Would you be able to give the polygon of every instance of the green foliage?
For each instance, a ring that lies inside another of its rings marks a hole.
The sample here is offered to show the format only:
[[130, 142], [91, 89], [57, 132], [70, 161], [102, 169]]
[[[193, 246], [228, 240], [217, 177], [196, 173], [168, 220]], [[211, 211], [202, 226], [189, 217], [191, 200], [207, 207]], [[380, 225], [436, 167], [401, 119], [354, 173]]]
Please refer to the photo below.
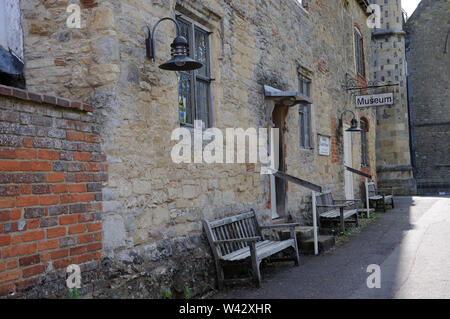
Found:
[[164, 289], [163, 292], [163, 299], [169, 299], [171, 298], [171, 294], [170, 291], [169, 291], [166, 289]]
[[65, 299], [78, 299], [80, 298], [79, 293], [79, 289], [77, 288], [68, 288], [68, 295], [63, 297]]
[[186, 299], [190, 299], [189, 290], [189, 286], [187, 285], [185, 285], [184, 290], [184, 298]]
[[207, 279], [209, 273], [208, 270], [209, 270], [207, 265], [206, 267], [205, 265], [204, 274], [203, 272], [205, 280]]

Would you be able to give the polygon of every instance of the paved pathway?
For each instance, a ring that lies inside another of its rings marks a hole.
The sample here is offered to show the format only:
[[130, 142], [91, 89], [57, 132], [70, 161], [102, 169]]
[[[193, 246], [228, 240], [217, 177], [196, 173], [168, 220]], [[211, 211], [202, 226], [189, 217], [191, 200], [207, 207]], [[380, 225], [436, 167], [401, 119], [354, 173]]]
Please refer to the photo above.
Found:
[[[335, 250], [320, 256], [303, 256], [300, 267], [293, 267], [291, 263], [281, 264], [263, 275], [263, 283], [261, 288], [244, 288], [228, 291], [215, 296], [219, 298], [292, 298], [298, 299], [307, 298], [450, 298], [450, 198], [412, 197], [396, 197], [396, 209], [389, 211], [367, 227], [360, 233], [352, 236], [350, 241], [338, 246]], [[380, 265], [381, 272], [381, 288], [369, 289], [366, 284], [368, 275], [367, 267], [372, 264]]]

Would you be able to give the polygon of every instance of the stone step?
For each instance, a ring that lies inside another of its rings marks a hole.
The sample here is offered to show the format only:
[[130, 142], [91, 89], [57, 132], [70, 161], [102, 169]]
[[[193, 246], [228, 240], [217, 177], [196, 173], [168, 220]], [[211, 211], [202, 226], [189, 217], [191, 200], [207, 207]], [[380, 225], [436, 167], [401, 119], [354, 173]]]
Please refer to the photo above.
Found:
[[[314, 235], [314, 231], [312, 226], [297, 226], [295, 229], [297, 236], [298, 241], [301, 242], [313, 238]], [[280, 234], [280, 238], [281, 240], [285, 240], [290, 238], [290, 230], [283, 230], [278, 234]]]
[[[321, 253], [325, 252], [329, 250], [335, 246], [335, 236], [319, 235], [318, 238], [318, 243], [319, 253]], [[314, 254], [314, 239], [312, 238], [310, 239], [309, 239], [299, 243], [299, 252], [303, 254]]]

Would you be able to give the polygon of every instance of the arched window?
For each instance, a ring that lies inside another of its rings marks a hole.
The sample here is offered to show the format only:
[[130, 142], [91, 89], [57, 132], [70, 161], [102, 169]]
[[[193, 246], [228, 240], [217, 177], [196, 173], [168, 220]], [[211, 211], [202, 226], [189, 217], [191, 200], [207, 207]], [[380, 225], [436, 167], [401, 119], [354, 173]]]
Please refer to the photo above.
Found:
[[367, 133], [368, 131], [369, 126], [367, 120], [363, 118], [362, 117], [360, 122], [361, 132], [361, 165], [364, 166], [369, 166], [368, 147]]

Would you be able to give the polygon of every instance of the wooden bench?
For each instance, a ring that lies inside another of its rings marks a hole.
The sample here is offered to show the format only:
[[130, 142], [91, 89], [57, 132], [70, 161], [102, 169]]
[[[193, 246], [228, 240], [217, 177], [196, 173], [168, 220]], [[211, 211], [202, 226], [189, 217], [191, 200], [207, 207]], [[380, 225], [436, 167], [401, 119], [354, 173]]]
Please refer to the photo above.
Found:
[[[292, 258], [286, 260], [292, 260], [299, 266], [299, 257], [295, 229], [300, 224], [278, 224], [267, 226], [260, 226], [256, 217], [256, 213], [252, 210], [245, 213], [219, 220], [210, 222], [206, 220], [203, 221], [205, 231], [214, 256], [218, 279], [219, 290], [223, 288], [225, 280], [223, 266], [228, 263], [239, 262], [246, 262], [251, 261], [253, 271], [258, 288], [261, 282], [260, 264], [263, 259], [273, 255], [288, 248], [293, 248], [294, 253]], [[291, 231], [291, 238], [284, 241], [266, 240], [262, 230], [288, 227]]]
[[319, 224], [320, 226], [320, 218], [329, 219], [339, 219], [340, 225], [340, 229], [341, 233], [345, 233], [345, 219], [346, 219], [354, 215], [356, 226], [359, 226], [359, 221], [358, 210], [350, 207], [356, 205], [361, 200], [334, 200], [332, 196], [331, 192], [325, 192], [316, 194], [316, 209], [318, 217]]
[[[376, 211], [380, 205], [382, 207], [384, 212], [386, 212], [386, 205], [391, 205], [392, 208], [394, 208], [394, 201], [392, 188], [376, 189], [375, 184], [374, 182], [369, 182], [368, 185], [369, 201], [369, 205], [375, 208]], [[387, 191], [388, 189], [391, 193], [387, 195], [383, 194], [383, 192]], [[374, 205], [371, 204], [374, 203]]]

